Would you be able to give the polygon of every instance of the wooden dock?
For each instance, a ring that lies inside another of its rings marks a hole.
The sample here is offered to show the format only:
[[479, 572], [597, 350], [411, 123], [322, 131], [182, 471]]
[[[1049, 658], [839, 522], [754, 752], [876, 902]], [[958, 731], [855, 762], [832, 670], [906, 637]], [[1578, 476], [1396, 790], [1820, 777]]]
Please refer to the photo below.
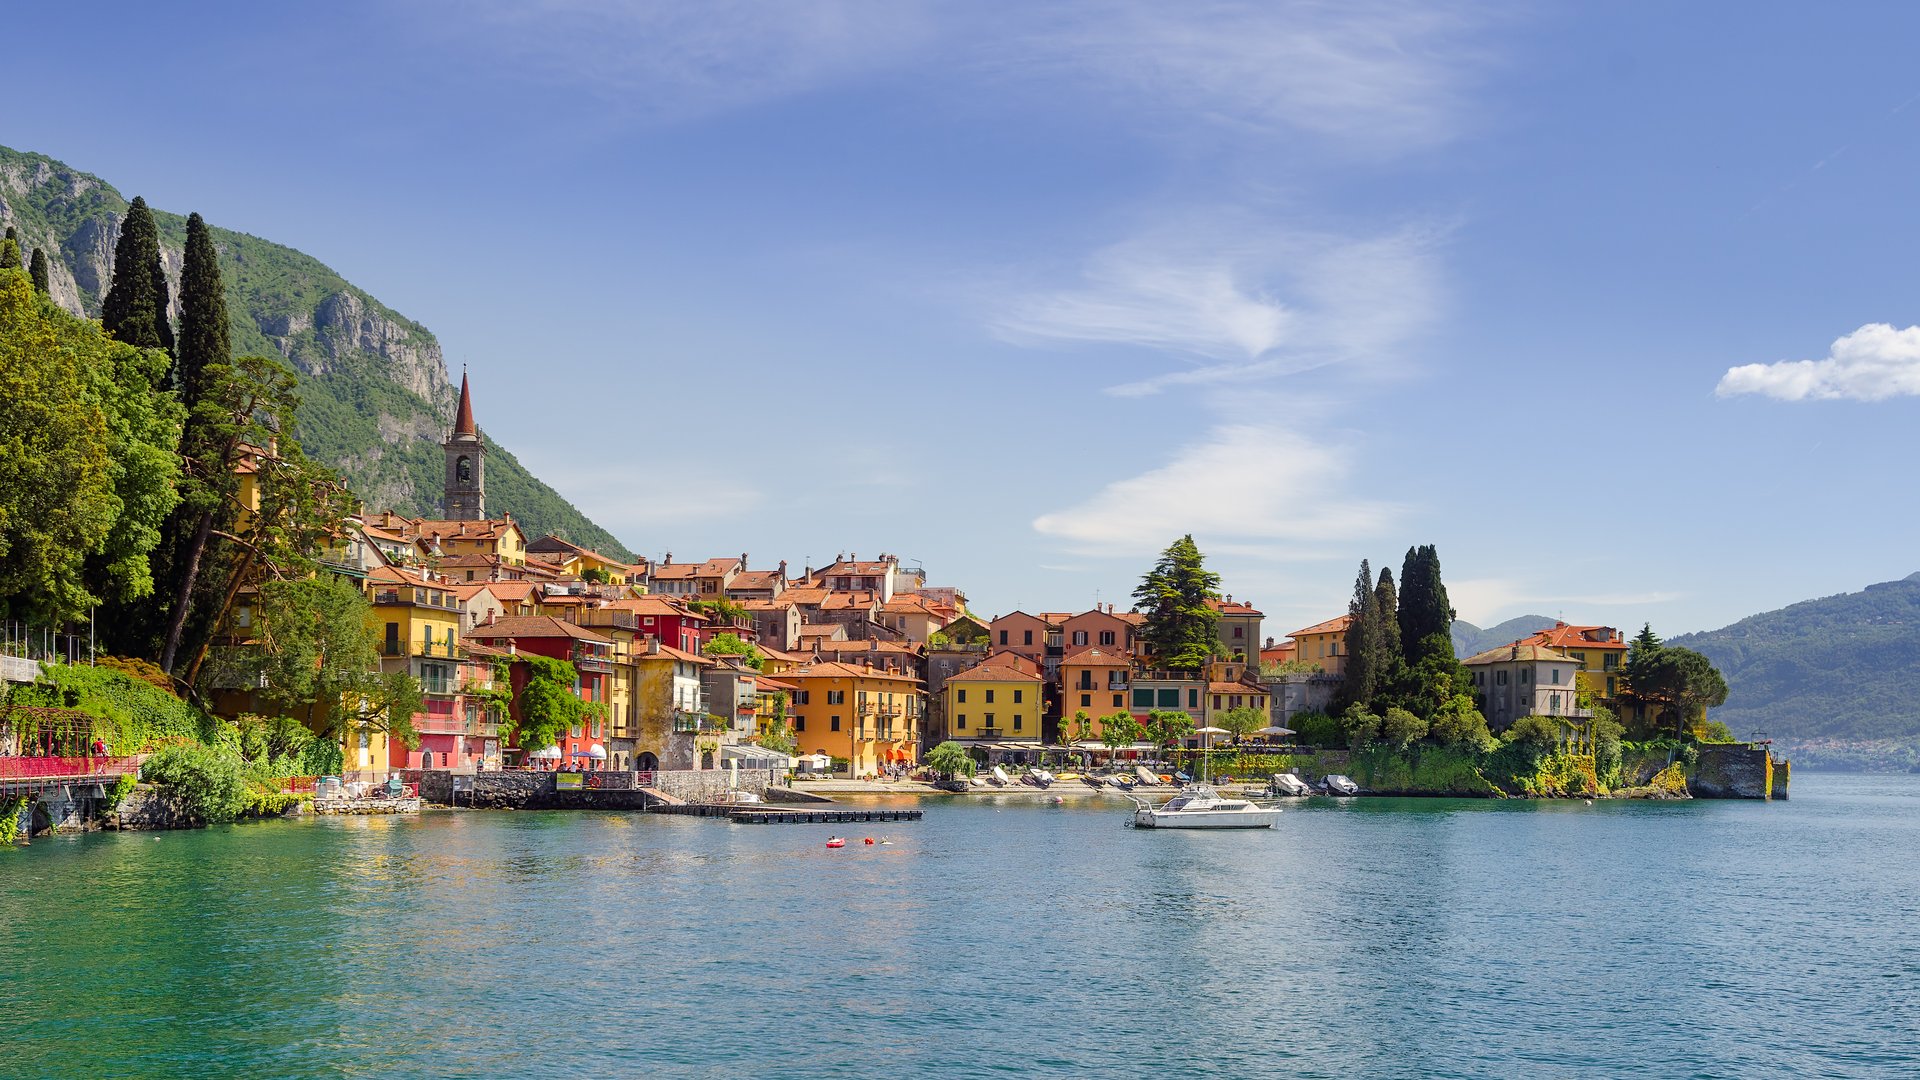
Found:
[[914, 821], [922, 819], [924, 811], [917, 809], [909, 809], [796, 807], [791, 809], [762, 806], [745, 807], [715, 804], [666, 804], [650, 807], [650, 813], [708, 817], [724, 817], [736, 823], [755, 824], [789, 823], [832, 824], [859, 822]]

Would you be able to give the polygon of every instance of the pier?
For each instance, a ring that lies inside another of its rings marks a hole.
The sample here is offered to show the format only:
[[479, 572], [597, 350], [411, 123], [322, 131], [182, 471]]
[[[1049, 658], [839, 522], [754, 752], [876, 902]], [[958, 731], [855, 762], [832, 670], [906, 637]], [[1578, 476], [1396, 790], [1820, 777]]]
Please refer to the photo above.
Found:
[[924, 812], [918, 809], [818, 808], [811, 807], [788, 809], [759, 805], [746, 807], [720, 804], [662, 804], [649, 807], [649, 813], [707, 817], [724, 817], [736, 823], [751, 824], [785, 824], [790, 823], [823, 824], [921, 820]]

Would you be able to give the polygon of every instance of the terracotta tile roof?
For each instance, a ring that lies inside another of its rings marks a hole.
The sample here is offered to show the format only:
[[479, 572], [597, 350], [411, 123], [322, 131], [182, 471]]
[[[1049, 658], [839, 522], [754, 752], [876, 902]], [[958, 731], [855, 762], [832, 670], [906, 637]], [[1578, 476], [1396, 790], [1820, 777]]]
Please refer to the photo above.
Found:
[[370, 539], [383, 540], [390, 543], [403, 544], [413, 543], [408, 537], [398, 532], [379, 527], [362, 521], [358, 527], [362, 533]]
[[1591, 649], [1627, 651], [1628, 645], [1616, 628], [1602, 626], [1577, 626], [1563, 623], [1518, 640], [1515, 644], [1528, 645], [1540, 645], [1559, 650], [1574, 649]]
[[660, 642], [657, 652], [650, 648], [636, 648], [631, 656], [636, 661], [665, 657], [682, 662], [711, 666], [715, 662], [706, 657], [680, 650]]
[[1143, 625], [1147, 621], [1147, 616], [1143, 613], [1132, 611], [1115, 613], [1115, 617], [1134, 625], [1137, 627]]
[[843, 634], [845, 628], [839, 624], [803, 624], [799, 629], [798, 633], [799, 637], [829, 638], [837, 634]]
[[800, 688], [795, 684], [783, 681], [775, 677], [760, 675], [755, 678], [756, 688], [761, 691], [793, 691]]
[[1226, 694], [1248, 694], [1252, 693], [1267, 694], [1266, 688], [1257, 683], [1248, 683], [1243, 681], [1227, 682], [1214, 681], [1208, 684], [1209, 693]]
[[1219, 600], [1209, 599], [1206, 604], [1221, 615], [1245, 617], [1250, 616], [1261, 616], [1264, 614], [1245, 601]]
[[769, 571], [743, 571], [737, 574], [727, 586], [728, 590], [748, 590], [773, 589], [776, 585], [784, 582], [784, 578], [780, 571], [771, 570]]
[[1270, 648], [1264, 648], [1260, 650], [1259, 657], [1262, 663], [1282, 663], [1297, 658], [1297, 643], [1290, 642], [1285, 644], [1278, 644]]
[[510, 530], [519, 531], [519, 525], [508, 518], [475, 521], [430, 519], [408, 519], [408, 533], [414, 540], [429, 541], [436, 535], [444, 539], [496, 540]]
[[785, 610], [797, 606], [783, 596], [775, 599], [753, 598], [735, 601], [738, 606], [745, 610], [752, 611]]
[[821, 610], [850, 610], [871, 608], [877, 603], [878, 597], [876, 593], [864, 591], [850, 592], [836, 592], [829, 592], [819, 605]]
[[909, 683], [918, 683], [918, 679], [911, 675], [841, 662], [822, 662], [814, 663], [781, 673], [781, 679], [798, 680], [810, 678], [844, 678], [880, 679]]
[[1505, 662], [1555, 662], [1574, 663], [1571, 657], [1544, 646], [1515, 644], [1488, 650], [1461, 661], [1463, 665], [1474, 666]]
[[1294, 631], [1286, 636], [1293, 638], [1297, 638], [1303, 635], [1344, 632], [1350, 625], [1352, 621], [1352, 615], [1342, 615], [1336, 618]]
[[707, 621], [707, 615], [693, 611], [682, 604], [668, 598], [649, 595], [616, 599], [605, 605], [614, 609], [628, 611], [644, 616], [677, 616], [698, 621]]
[[829, 591], [821, 587], [807, 586], [794, 586], [788, 588], [779, 599], [779, 602], [803, 607], [818, 606], [830, 595]]
[[1040, 683], [1044, 679], [1036, 665], [1011, 653], [994, 654], [969, 668], [948, 677], [947, 682], [1025, 682]]
[[761, 642], [758, 647], [764, 656], [779, 661], [791, 663], [801, 663], [807, 661], [811, 657], [802, 654], [789, 652]]
[[1061, 659], [1061, 666], [1098, 667], [1114, 667], [1131, 668], [1131, 662], [1122, 656], [1108, 652], [1098, 646], [1088, 646], [1074, 653], [1068, 654]]
[[536, 587], [534, 583], [525, 581], [477, 582], [463, 584], [485, 588], [498, 600], [528, 601], [533, 598]]
[[925, 613], [931, 615], [939, 615], [943, 609], [949, 611], [953, 609], [945, 605], [938, 605], [925, 597], [912, 593], [897, 593], [881, 607], [881, 612], [895, 614]]
[[467, 632], [466, 637], [494, 641], [521, 638], [568, 638], [612, 645], [613, 640], [591, 629], [550, 616], [510, 616], [487, 623], [478, 624]]
[[461, 645], [469, 659], [483, 659], [504, 658], [512, 655], [508, 650], [470, 640], [464, 640]]
[[679, 580], [711, 577], [715, 578], [724, 577], [728, 572], [742, 568], [738, 557], [725, 557], [706, 560], [696, 563], [653, 564], [651, 576], [664, 580]]

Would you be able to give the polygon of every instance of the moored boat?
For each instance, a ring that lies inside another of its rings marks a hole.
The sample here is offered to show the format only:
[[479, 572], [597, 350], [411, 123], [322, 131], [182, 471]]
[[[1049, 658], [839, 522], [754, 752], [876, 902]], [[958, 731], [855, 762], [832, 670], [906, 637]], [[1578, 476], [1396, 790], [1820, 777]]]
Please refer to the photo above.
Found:
[[1280, 808], [1260, 806], [1250, 800], [1222, 797], [1210, 784], [1198, 783], [1186, 787], [1170, 801], [1158, 807], [1140, 802], [1132, 822], [1138, 828], [1212, 829], [1217, 828], [1270, 828], [1275, 824], [1281, 812]]
[[1313, 794], [1312, 786], [1298, 776], [1290, 773], [1277, 773], [1272, 775], [1268, 790], [1274, 795], [1289, 797], [1305, 797]]
[[1329, 794], [1340, 796], [1350, 796], [1357, 795], [1360, 789], [1352, 779], [1344, 775], [1336, 774], [1330, 774], [1325, 778], [1324, 785]]

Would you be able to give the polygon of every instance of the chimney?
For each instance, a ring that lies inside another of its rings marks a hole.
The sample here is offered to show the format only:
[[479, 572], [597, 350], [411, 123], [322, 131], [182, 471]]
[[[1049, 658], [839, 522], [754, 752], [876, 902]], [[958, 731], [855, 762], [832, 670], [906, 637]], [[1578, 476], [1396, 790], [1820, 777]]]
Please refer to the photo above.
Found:
[[646, 652], [650, 655], [658, 655], [660, 648], [660, 643], [658, 638], [654, 635], [649, 634], [645, 636], [646, 646]]
[[1265, 640], [1264, 649], [1271, 649], [1275, 647], [1275, 640], [1272, 636], [1268, 636]]
[[517, 656], [517, 641], [509, 639], [509, 656]]
[[787, 570], [787, 563], [784, 559], [779, 561], [778, 566], [779, 575], [783, 578], [785, 578]]
[[270, 434], [267, 440], [266, 455], [269, 459], [278, 459], [277, 438], [276, 434]]
[[871, 658], [863, 658], [862, 665], [865, 672], [872, 672], [874, 668]]
[[743, 571], [747, 569], [749, 560], [748, 553], [743, 552], [740, 557], [740, 566]]
[[672, 565], [672, 553], [669, 551], [664, 554], [662, 565]]

